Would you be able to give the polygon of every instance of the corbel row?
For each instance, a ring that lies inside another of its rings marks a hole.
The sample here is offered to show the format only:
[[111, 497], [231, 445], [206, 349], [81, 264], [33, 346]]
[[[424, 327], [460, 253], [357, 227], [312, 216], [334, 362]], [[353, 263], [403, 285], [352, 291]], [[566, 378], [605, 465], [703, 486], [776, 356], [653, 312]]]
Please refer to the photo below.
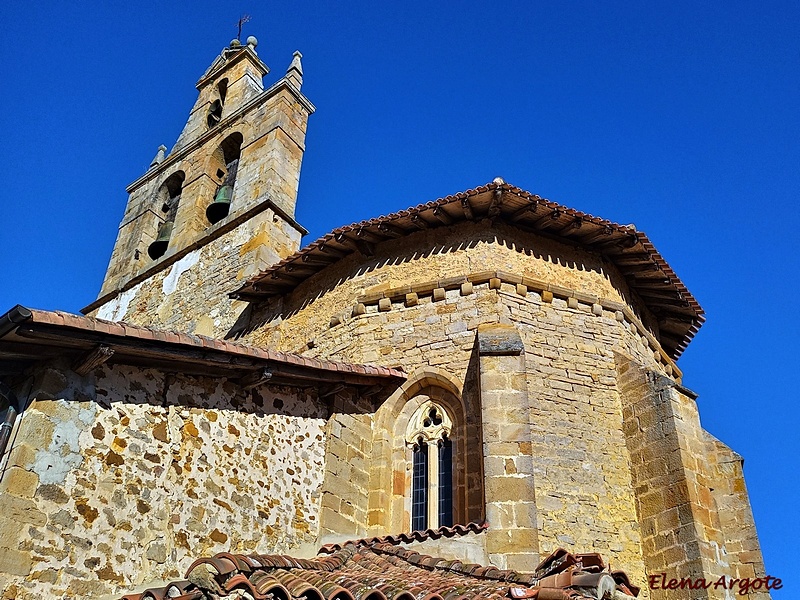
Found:
[[[368, 306], [377, 306], [379, 312], [390, 312], [397, 303], [407, 307], [417, 306], [421, 298], [430, 297], [433, 302], [444, 301], [448, 291], [459, 290], [461, 297], [474, 293], [474, 286], [488, 284], [488, 288], [500, 291], [502, 284], [514, 285], [516, 294], [524, 298], [530, 293], [538, 293], [543, 303], [552, 303], [555, 298], [566, 301], [568, 308], [580, 309], [581, 305], [587, 306], [592, 314], [599, 317], [606, 311], [612, 312], [616, 321], [628, 327], [630, 332], [640, 336], [644, 345], [652, 351], [654, 359], [665, 366], [667, 373], [680, 380], [682, 373], [673, 360], [663, 349], [660, 343], [626, 304], [523, 275], [501, 271], [484, 271], [461, 276], [434, 280], [372, 292], [359, 297], [349, 316], [356, 317], [366, 314]], [[346, 315], [334, 315], [329, 322], [330, 327], [338, 326], [345, 321]]]

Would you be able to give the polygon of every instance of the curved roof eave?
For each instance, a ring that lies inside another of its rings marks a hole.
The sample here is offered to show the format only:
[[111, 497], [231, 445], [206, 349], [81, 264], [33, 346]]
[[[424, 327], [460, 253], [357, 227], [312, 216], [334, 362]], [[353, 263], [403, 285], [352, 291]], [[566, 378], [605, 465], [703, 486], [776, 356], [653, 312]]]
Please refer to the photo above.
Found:
[[354, 252], [369, 256], [373, 255], [375, 245], [383, 241], [404, 236], [417, 231], [487, 218], [500, 220], [523, 230], [567, 241], [603, 254], [626, 278], [631, 289], [638, 294], [647, 308], [658, 318], [662, 344], [674, 359], [678, 358], [705, 320], [703, 309], [645, 234], [632, 226], [622, 225], [558, 204], [504, 182], [495, 182], [386, 215], [337, 228], [276, 264], [252, 277], [230, 295], [241, 300], [255, 300], [289, 293], [303, 281]]

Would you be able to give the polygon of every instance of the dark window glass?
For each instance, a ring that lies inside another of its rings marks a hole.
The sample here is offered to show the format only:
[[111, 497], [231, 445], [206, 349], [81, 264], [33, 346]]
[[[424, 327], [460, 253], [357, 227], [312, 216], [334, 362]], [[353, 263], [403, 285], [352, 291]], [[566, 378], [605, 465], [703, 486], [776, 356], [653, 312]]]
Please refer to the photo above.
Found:
[[453, 510], [452, 506], [453, 502], [452, 485], [452, 443], [446, 435], [439, 441], [439, 480], [438, 485], [439, 515], [438, 522], [439, 526], [453, 526]]
[[421, 438], [413, 448], [413, 465], [412, 488], [412, 530], [423, 530], [427, 528], [427, 506], [428, 484], [428, 457], [427, 446]]

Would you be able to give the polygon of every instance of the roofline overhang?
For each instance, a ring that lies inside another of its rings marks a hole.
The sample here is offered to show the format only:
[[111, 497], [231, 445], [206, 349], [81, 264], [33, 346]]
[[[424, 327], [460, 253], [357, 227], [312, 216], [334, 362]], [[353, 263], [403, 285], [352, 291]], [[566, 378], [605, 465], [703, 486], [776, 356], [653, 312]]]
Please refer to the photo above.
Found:
[[669, 328], [663, 344], [672, 358], [677, 359], [705, 320], [703, 309], [646, 235], [631, 225], [621, 225], [562, 205], [498, 180], [491, 183], [391, 214], [337, 228], [250, 279], [229, 295], [233, 298], [252, 301], [290, 294], [299, 284], [349, 255], [359, 252], [367, 257], [374, 253], [376, 244], [420, 231], [471, 221], [499, 221], [528, 232], [582, 247], [601, 254], [619, 270], [650, 312], [661, 321], [660, 329]]
[[395, 387], [407, 377], [403, 371], [387, 367], [354, 364], [316, 359], [198, 335], [159, 330], [55, 311], [28, 309], [18, 305], [0, 317], [0, 324], [9, 324], [0, 331], [0, 362], [17, 364], [22, 369], [42, 361], [65, 356], [72, 359], [73, 370], [81, 371], [94, 361], [153, 367], [163, 370], [196, 375], [220, 376], [245, 383], [262, 381], [297, 387], [333, 384], [385, 389]]

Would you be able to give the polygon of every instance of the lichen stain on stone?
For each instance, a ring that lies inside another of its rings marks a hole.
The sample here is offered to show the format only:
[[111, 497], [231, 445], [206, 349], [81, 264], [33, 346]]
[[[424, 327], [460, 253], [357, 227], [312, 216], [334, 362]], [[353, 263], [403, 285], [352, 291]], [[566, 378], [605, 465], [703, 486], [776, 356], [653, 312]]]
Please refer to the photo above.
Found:
[[182, 433], [192, 437], [196, 437], [199, 435], [199, 431], [193, 422], [189, 420], [190, 421], [186, 421], [182, 428]]
[[177, 546], [183, 548], [187, 550], [191, 549], [189, 542], [189, 536], [187, 532], [183, 530], [179, 530], [175, 536], [175, 542]]
[[113, 581], [120, 584], [124, 582], [124, 579], [122, 575], [116, 573], [112, 568], [110, 564], [106, 563], [104, 567], [95, 571], [96, 574], [99, 579], [109, 581]]
[[270, 240], [270, 236], [266, 230], [266, 225], [264, 225], [258, 230], [257, 234], [244, 244], [241, 247], [239, 251], [239, 255], [242, 256], [262, 246], [266, 246]]
[[296, 507], [295, 512], [295, 516], [292, 522], [292, 524], [297, 531], [306, 532], [306, 533], [310, 531], [309, 523], [308, 522], [301, 507]]
[[141, 514], [145, 514], [151, 511], [151, 507], [148, 503], [141, 499], [137, 499], [137, 511]]
[[111, 445], [111, 449], [118, 453], [122, 452], [128, 445], [127, 441], [119, 437], [115, 437]]
[[230, 434], [235, 436], [239, 436], [240, 432], [233, 424], [229, 424], [227, 429]]

